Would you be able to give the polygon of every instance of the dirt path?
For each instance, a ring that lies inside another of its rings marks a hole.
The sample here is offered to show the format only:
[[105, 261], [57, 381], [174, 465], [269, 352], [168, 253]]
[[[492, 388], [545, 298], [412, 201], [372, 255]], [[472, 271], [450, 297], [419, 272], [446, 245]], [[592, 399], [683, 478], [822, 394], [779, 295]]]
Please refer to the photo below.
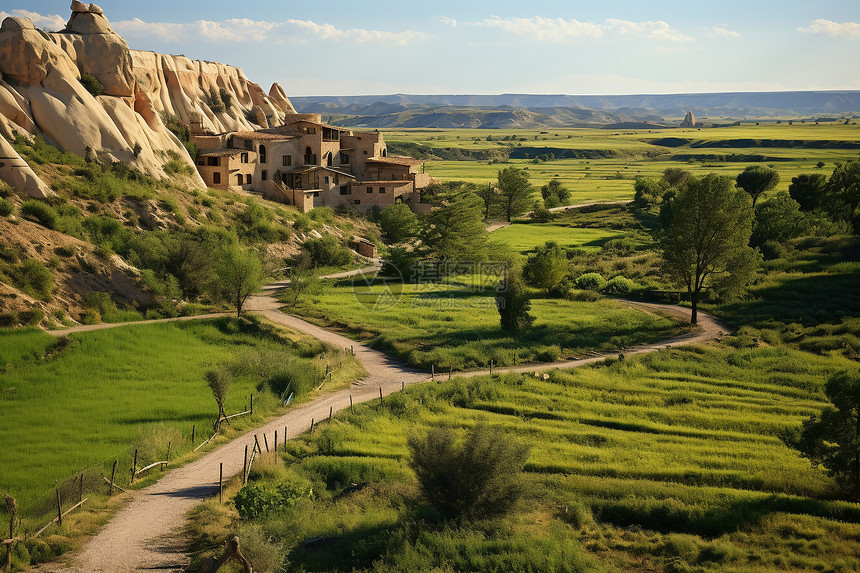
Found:
[[[247, 309], [275, 322], [316, 337], [335, 346], [352, 347], [369, 375], [347, 389], [325, 395], [223, 445], [193, 462], [168, 472], [156, 483], [129, 495], [129, 501], [80, 552], [66, 558], [66, 562], [37, 566], [33, 570], [51, 572], [67, 571], [77, 573], [144, 571], [181, 571], [188, 561], [183, 549], [182, 532], [187, 512], [206, 498], [217, 494], [219, 464], [223, 464], [225, 478], [242, 473], [245, 445], [253, 446], [255, 434], [273, 446], [275, 430], [282, 444], [285, 425], [290, 438], [309, 429], [312, 422], [327, 419], [330, 414], [350, 407], [350, 397], [355, 404], [379, 398], [380, 389], [386, 395], [400, 390], [401, 386], [428, 381], [428, 375], [406, 366], [381, 353], [354, 341], [278, 311], [279, 303], [269, 295], [262, 294], [249, 299]], [[700, 313], [700, 324], [696, 330], [669, 340], [625, 350], [626, 355], [651, 352], [669, 345], [701, 343], [719, 337], [726, 328], [704, 313]], [[496, 369], [495, 372], [532, 372], [581, 366], [605, 359], [600, 356], [588, 359]], [[671, 305], [630, 302], [631, 306], [645, 310], [688, 316], [689, 310]], [[475, 371], [457, 375], [470, 377], [488, 373]]]

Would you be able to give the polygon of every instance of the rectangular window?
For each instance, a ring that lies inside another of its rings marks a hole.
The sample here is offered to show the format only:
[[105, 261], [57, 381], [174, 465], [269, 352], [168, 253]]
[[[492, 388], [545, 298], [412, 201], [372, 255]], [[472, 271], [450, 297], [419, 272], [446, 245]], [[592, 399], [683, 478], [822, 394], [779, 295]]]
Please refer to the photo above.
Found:
[[344, 185], [340, 187], [340, 195], [347, 195], [351, 194], [351, 192], [348, 186]]
[[379, 193], [383, 194], [387, 192], [386, 191], [385, 187], [380, 187], [379, 189]]
[[268, 171], [265, 170], [261, 171], [261, 179], [262, 181], [266, 181], [267, 179], [267, 172]]
[[219, 166], [220, 164], [220, 158], [216, 157], [207, 157], [207, 162], [208, 166]]
[[367, 153], [368, 153], [366, 149], [365, 151], [364, 149], [363, 154], [367, 155]]
[[285, 166], [291, 166], [292, 162], [291, 159], [291, 155], [286, 155], [282, 156], [282, 165]]
[[361, 203], [361, 201], [357, 199], [355, 200], [354, 201], [354, 205], [360, 205]]
[[359, 135], [356, 139], [360, 141], [361, 139], [362, 141], [362, 137], [360, 136]]
[[345, 165], [350, 163], [349, 157], [349, 153], [342, 153], [344, 152], [340, 153], [340, 163]]
[[247, 152], [242, 152], [240, 158], [241, 163], [248, 163], [249, 161], [249, 157]]
[[330, 183], [330, 177], [325, 175], [324, 180], [325, 185], [329, 185]]
[[246, 185], [250, 185], [252, 182], [252, 177], [250, 174], [246, 174], [245, 179], [245, 183]]
[[221, 174], [220, 172], [217, 172], [213, 173], [213, 183], [216, 184], [220, 184], [221, 182]]
[[199, 166], [203, 166], [206, 164], [206, 160], [202, 157], [198, 159], [198, 164]]
[[369, 186], [366, 189], [366, 191], [368, 194], [373, 193], [373, 188]]

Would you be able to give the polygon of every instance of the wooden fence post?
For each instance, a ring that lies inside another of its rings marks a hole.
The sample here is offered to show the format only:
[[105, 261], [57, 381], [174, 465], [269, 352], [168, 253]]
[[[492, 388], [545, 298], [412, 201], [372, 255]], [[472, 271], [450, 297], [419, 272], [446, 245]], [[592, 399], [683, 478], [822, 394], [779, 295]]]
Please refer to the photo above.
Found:
[[138, 449], [135, 449], [134, 456], [133, 466], [131, 472], [131, 478], [130, 483], [133, 483], [135, 478], [138, 453]]
[[453, 369], [453, 367], [450, 367], [449, 371], [448, 380], [449, 381], [451, 380]]
[[248, 453], [248, 447], [246, 443], [244, 450], [243, 476], [243, 485], [247, 484], [247, 477]]
[[79, 493], [79, 502], [82, 501], [83, 497], [84, 479], [84, 475], [82, 472], [80, 476]]
[[164, 465], [163, 463], [161, 468], [163, 471], [168, 464], [169, 464], [172, 441], [171, 443], [169, 440], [168, 445], [166, 459]]
[[352, 395], [350, 394], [349, 398], [350, 400], [350, 408], [351, 414], [354, 414], [354, 410], [353, 399]]
[[250, 414], [253, 415], [253, 403], [254, 399], [253, 398], [253, 394], [251, 394], [250, 397]]
[[435, 364], [431, 364], [431, 380], [434, 381], [435, 381]]
[[401, 391], [402, 393], [405, 389], [405, 381], [401, 381]]
[[332, 418], [333, 412], [333, 407], [334, 406], [330, 407], [330, 411], [328, 419], [328, 420], [330, 423]]
[[255, 434], [254, 438], [255, 440], [255, 451], [259, 451], [260, 454], [262, 454], [262, 448], [259, 443], [258, 438], [259, 437]]
[[265, 433], [263, 434], [264, 438], [264, 442], [266, 449], [267, 454], [269, 452], [269, 448], [266, 435]]
[[195, 442], [196, 424], [193, 424], [192, 427], [192, 433], [191, 440], [192, 446], [193, 446]]
[[283, 437], [284, 441], [284, 451], [286, 454], [287, 442], [287, 438], [288, 440], [287, 433], [287, 427], [285, 424]]
[[113, 491], [115, 473], [117, 464], [117, 460], [115, 460], [112, 466], [111, 479], [110, 478], [109, 491], [109, 495], [112, 495], [112, 489]]
[[310, 428], [310, 435], [312, 435], [314, 431], [314, 420], [312, 417]]
[[219, 504], [223, 503], [223, 463], [219, 463]]
[[6, 546], [6, 558], [5, 571], [7, 572], [11, 571], [11, 565], [13, 542], [11, 541], [14, 537], [15, 529], [15, 524], [17, 515], [17, 501], [11, 496], [5, 493], [4, 497], [6, 509], [10, 516], [9, 529], [9, 537], [10, 541]]
[[62, 525], [62, 515], [61, 502], [59, 490], [58, 488], [55, 488], [58, 514], [58, 522], [61, 527]]
[[278, 430], [274, 430], [274, 445], [273, 449], [276, 454], [278, 450]]

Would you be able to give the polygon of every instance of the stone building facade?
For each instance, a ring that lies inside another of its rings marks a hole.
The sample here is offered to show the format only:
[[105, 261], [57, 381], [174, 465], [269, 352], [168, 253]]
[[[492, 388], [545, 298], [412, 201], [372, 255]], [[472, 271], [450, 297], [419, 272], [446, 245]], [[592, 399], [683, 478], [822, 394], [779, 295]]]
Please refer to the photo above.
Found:
[[192, 135], [192, 141], [198, 145], [197, 169], [207, 186], [222, 189], [242, 190], [260, 194], [267, 198], [293, 205], [303, 212], [319, 206], [350, 206], [361, 212], [376, 207], [382, 209], [396, 203], [416, 204], [420, 202], [420, 193], [432, 180], [423, 172], [423, 161], [404, 157], [389, 157], [382, 134], [378, 132], [356, 132], [323, 124], [319, 114], [288, 114], [284, 126], [254, 131]]

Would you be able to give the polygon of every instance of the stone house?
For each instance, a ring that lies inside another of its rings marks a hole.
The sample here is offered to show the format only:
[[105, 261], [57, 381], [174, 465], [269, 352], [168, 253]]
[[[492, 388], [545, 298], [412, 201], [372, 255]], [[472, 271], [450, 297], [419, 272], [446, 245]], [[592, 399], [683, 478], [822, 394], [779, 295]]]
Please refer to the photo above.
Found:
[[320, 114], [289, 114], [283, 126], [253, 131], [195, 135], [191, 138], [198, 146], [197, 168], [207, 185], [214, 188], [240, 190], [261, 194], [266, 198], [290, 204], [305, 212], [315, 207], [349, 205], [361, 212], [376, 207], [381, 209], [399, 202], [418, 203], [421, 191], [430, 183], [430, 176], [421, 172], [424, 161], [402, 157], [389, 157], [382, 134], [378, 132], [356, 132], [323, 124]]

